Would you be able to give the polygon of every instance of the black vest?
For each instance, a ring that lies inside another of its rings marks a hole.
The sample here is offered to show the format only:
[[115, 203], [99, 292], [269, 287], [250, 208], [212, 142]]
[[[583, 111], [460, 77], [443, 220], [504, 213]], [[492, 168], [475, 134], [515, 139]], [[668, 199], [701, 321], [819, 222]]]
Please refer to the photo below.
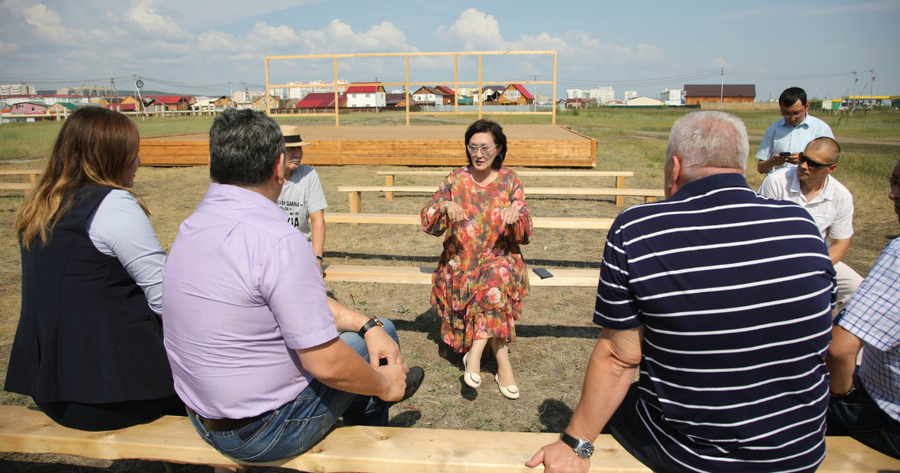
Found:
[[112, 188], [97, 186], [89, 186], [77, 192], [74, 205], [56, 225], [49, 243], [44, 247], [37, 238], [29, 251], [22, 249], [22, 299], [21, 314], [9, 361], [5, 390], [31, 396], [38, 402], [68, 401], [93, 404], [162, 398], [175, 395], [171, 373], [165, 352], [159, 320], [151, 310], [141, 289], [129, 275], [117, 258], [104, 255], [94, 247], [87, 230], [87, 221]]

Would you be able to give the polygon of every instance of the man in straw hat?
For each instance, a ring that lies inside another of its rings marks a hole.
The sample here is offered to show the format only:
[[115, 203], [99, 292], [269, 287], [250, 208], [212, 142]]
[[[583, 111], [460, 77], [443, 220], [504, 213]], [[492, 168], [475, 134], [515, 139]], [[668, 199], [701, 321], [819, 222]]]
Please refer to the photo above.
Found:
[[327, 204], [318, 174], [312, 167], [300, 163], [303, 156], [303, 147], [312, 144], [302, 140], [299, 127], [291, 125], [282, 125], [281, 129], [284, 137], [286, 151], [284, 171], [285, 182], [277, 203], [288, 215], [288, 221], [303, 234], [312, 245], [320, 268], [322, 264], [326, 230], [324, 212]]

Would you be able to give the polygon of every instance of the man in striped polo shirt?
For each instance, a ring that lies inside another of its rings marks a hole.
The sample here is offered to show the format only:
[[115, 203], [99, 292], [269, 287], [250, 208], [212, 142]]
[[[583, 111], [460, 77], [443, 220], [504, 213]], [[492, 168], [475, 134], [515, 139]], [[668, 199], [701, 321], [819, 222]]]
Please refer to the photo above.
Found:
[[[750, 148], [745, 126], [738, 118], [723, 112], [693, 112], [675, 122], [670, 136], [665, 169], [666, 201], [630, 207], [617, 218], [607, 238], [593, 319], [604, 328], [589, 361], [581, 399], [571, 421], [559, 441], [544, 447], [526, 465], [534, 467], [544, 462], [546, 472], [585, 472], [590, 466], [591, 441], [606, 427], [629, 452], [656, 472], [813, 472], [825, 456], [825, 413], [828, 403], [828, 375], [824, 360], [831, 337], [831, 311], [835, 294], [834, 270], [815, 222], [805, 210], [792, 202], [765, 200], [750, 189], [743, 175]], [[640, 380], [632, 384], [636, 369], [640, 368]]]

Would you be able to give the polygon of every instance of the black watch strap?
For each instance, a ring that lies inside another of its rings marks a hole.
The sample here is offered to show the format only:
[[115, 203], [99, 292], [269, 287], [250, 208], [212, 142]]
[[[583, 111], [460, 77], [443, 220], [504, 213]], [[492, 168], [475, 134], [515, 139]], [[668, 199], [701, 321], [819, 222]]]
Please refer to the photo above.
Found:
[[364, 338], [365, 334], [371, 329], [377, 326], [383, 327], [383, 322], [375, 316], [372, 316], [369, 321], [366, 322], [358, 332], [359, 336]]

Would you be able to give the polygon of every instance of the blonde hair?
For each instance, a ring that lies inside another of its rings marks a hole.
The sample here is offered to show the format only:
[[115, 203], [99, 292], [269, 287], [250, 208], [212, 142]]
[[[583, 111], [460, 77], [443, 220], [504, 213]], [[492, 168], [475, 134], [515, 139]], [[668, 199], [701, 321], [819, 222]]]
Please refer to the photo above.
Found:
[[[26, 196], [14, 219], [14, 229], [23, 248], [27, 251], [38, 237], [45, 246], [49, 241], [55, 225], [72, 206], [76, 192], [88, 185], [97, 184], [133, 192], [124, 186], [126, 175], [138, 155], [140, 138], [136, 125], [122, 114], [99, 107], [86, 107], [78, 110], [66, 120], [55, 142], [47, 165], [36, 188]], [[148, 210], [138, 198], [141, 208], [149, 215]]]

